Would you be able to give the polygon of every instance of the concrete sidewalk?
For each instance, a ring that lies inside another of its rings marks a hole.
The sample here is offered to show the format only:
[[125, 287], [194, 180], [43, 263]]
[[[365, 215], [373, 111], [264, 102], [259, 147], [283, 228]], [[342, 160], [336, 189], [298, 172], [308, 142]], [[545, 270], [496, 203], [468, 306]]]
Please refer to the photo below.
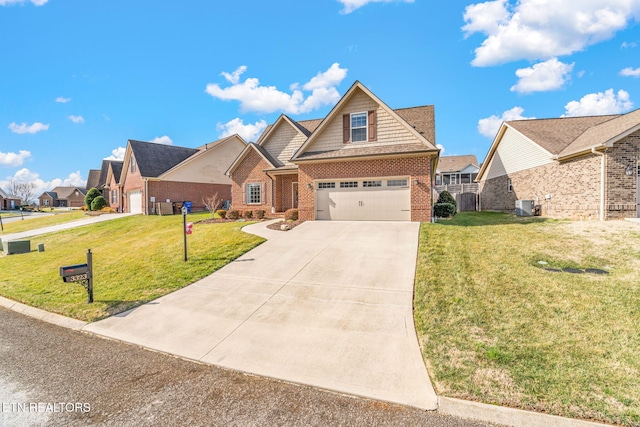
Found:
[[80, 227], [92, 224], [130, 216], [137, 214], [123, 213], [115, 213], [111, 214], [103, 214], [60, 224], [26, 231], [17, 233], [7, 234], [0, 235], [0, 239], [4, 242], [23, 239], [44, 234]]
[[268, 233], [271, 239], [203, 280], [138, 308], [86, 326], [83, 330], [184, 357], [232, 369], [355, 395], [433, 410], [437, 408], [437, 399], [421, 356], [413, 324], [412, 303], [419, 224], [394, 222], [329, 222], [316, 221], [305, 223], [288, 232]]

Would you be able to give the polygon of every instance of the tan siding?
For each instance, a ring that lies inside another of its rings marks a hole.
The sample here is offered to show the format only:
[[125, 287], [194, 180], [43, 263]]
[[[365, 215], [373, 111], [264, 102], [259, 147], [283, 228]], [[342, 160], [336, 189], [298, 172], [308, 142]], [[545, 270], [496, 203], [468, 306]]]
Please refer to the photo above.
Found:
[[[306, 152], [328, 151], [335, 150], [349, 150], [356, 149], [363, 146], [378, 146], [421, 142], [398, 121], [372, 99], [362, 91], [357, 90], [324, 128], [322, 132], [312, 144], [306, 150]], [[377, 113], [377, 139], [372, 141], [343, 144], [343, 114], [359, 112], [366, 112], [374, 109]]]
[[300, 147], [304, 143], [307, 138], [296, 129], [294, 129], [287, 121], [282, 121], [278, 127], [273, 132], [268, 139], [262, 145], [270, 155], [286, 165], [292, 165], [289, 160], [293, 155], [294, 151]]
[[516, 131], [511, 128], [507, 128], [496, 150], [485, 175], [485, 179], [490, 179], [505, 175], [549, 164], [553, 162], [551, 154]]

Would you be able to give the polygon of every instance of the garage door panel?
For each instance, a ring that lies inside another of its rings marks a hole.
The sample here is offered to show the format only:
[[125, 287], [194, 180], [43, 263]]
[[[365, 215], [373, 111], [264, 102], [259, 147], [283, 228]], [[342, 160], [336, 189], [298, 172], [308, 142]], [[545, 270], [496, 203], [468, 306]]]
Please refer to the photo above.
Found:
[[142, 213], [142, 195], [141, 191], [137, 191], [133, 192], [129, 192], [129, 212], [132, 213]]

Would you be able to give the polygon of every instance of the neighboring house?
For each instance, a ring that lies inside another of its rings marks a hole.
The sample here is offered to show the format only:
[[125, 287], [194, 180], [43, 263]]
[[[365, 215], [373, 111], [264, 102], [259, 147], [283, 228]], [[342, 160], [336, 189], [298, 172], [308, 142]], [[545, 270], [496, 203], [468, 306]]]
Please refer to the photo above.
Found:
[[8, 195], [0, 188], [0, 210], [8, 210], [17, 209], [22, 203], [20, 198], [12, 197]]
[[110, 207], [118, 212], [121, 212], [124, 206], [121, 179], [122, 171], [124, 162], [120, 161], [109, 161], [105, 184], [105, 189], [108, 193], [107, 200], [109, 203]]
[[117, 183], [120, 193], [118, 202], [122, 207], [123, 212], [151, 214], [157, 212], [157, 203], [168, 203], [190, 201], [194, 210], [204, 210], [203, 198], [213, 196], [217, 193], [221, 200], [231, 200], [231, 181], [225, 174], [226, 169], [246, 146], [246, 142], [238, 135], [233, 135], [195, 149], [177, 146], [130, 140], [127, 145], [121, 175]]
[[544, 216], [605, 220], [640, 216], [640, 170], [638, 166], [640, 155], [640, 109], [621, 115], [616, 115], [511, 121], [503, 123], [488, 153], [477, 178], [481, 188], [481, 210], [514, 211], [516, 200], [533, 200]]
[[53, 207], [72, 207], [79, 208], [84, 206], [84, 200], [86, 193], [86, 189], [77, 187], [65, 187], [61, 186], [53, 189], [53, 190], [45, 192], [38, 198], [40, 208]]
[[357, 80], [326, 117], [321, 120], [296, 121], [282, 114], [273, 125], [268, 127], [256, 143], [249, 144], [227, 171], [232, 181], [232, 208], [240, 210], [264, 210], [271, 213], [283, 212], [291, 208], [297, 208], [301, 220], [386, 220], [431, 221], [431, 192], [439, 150], [435, 146], [434, 106], [425, 106], [394, 110], [390, 108]]
[[438, 161], [435, 181], [436, 191], [448, 190], [450, 192], [477, 192], [478, 187], [475, 181], [480, 168], [477, 159], [475, 155], [462, 155], [458, 156], [441, 156]]
[[[90, 169], [89, 172], [85, 189], [88, 191], [89, 190], [93, 188], [97, 188], [100, 186], [101, 182], [100, 180], [101, 170]], [[104, 160], [103, 162], [103, 167], [104, 165]]]

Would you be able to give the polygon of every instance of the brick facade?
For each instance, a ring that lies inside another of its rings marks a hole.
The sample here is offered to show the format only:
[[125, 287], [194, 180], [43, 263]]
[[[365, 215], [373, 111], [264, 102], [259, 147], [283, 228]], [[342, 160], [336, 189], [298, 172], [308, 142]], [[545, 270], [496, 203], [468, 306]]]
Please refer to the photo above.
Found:
[[[401, 176], [410, 176], [411, 186], [411, 221], [429, 222], [431, 218], [431, 156], [418, 156], [414, 157], [353, 161], [336, 161], [329, 163], [300, 163], [298, 176], [299, 188], [299, 217], [303, 220], [315, 220], [314, 180], [324, 179], [367, 178]], [[418, 185], [413, 184], [415, 179], [419, 181]], [[308, 183], [311, 188], [306, 188]]]
[[[254, 150], [250, 150], [249, 152], [234, 171], [231, 177], [232, 181], [231, 188], [232, 209], [239, 210], [264, 210], [269, 214], [273, 205], [273, 192], [272, 180], [265, 174], [264, 170], [272, 167]], [[245, 183], [260, 183], [264, 190], [261, 204], [247, 204], [245, 198]]]
[[[600, 204], [602, 155], [588, 154], [566, 161], [558, 162], [498, 177], [481, 182], [481, 210], [514, 212], [516, 199], [532, 200], [541, 207], [543, 216], [577, 219], [600, 219]], [[617, 142], [605, 151], [605, 219], [617, 219], [637, 216], [636, 208], [639, 179], [637, 165], [640, 158], [640, 131], [632, 134]], [[510, 177], [512, 184], [513, 192], [507, 192], [507, 182]], [[631, 176], [625, 173], [630, 166]], [[547, 194], [552, 195], [550, 199], [544, 198]]]
[[[164, 202], [168, 199], [172, 202], [181, 202], [188, 201], [192, 202], [192, 211], [204, 211], [206, 208], [202, 198], [213, 196], [217, 193], [219, 199], [224, 200], [230, 200], [231, 196], [231, 186], [224, 184], [184, 183], [186, 182], [164, 181], [148, 181], [148, 199], [155, 197], [156, 202]], [[145, 198], [143, 193], [143, 205], [145, 202]], [[149, 207], [153, 207], [152, 202]]]

